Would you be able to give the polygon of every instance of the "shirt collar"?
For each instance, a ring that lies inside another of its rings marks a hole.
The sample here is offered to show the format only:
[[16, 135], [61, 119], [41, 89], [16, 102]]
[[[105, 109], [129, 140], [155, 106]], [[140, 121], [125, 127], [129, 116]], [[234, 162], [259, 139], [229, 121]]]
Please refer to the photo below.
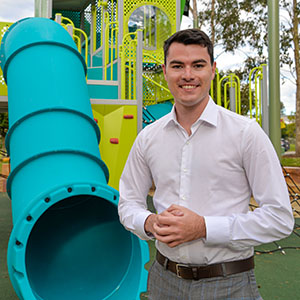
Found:
[[[217, 128], [218, 110], [216, 103], [212, 100], [211, 96], [203, 112], [196, 122], [195, 121], [194, 125], [200, 122], [201, 121], [203, 121], [212, 125]], [[172, 108], [172, 109], [168, 116], [166, 121], [164, 127], [168, 126], [170, 124], [179, 124], [176, 117], [175, 106], [174, 104]]]
[[211, 97], [210, 98], [203, 112], [197, 121], [200, 120], [204, 121], [216, 127], [217, 127], [218, 113], [218, 108], [214, 101], [213, 101]]
[[172, 125], [170, 124], [176, 125], [174, 124], [178, 124], [177, 117], [176, 119], [175, 105], [173, 105], [171, 112], [165, 117], [167, 118], [165, 123], [163, 127], [163, 128], [169, 126], [169, 124]]

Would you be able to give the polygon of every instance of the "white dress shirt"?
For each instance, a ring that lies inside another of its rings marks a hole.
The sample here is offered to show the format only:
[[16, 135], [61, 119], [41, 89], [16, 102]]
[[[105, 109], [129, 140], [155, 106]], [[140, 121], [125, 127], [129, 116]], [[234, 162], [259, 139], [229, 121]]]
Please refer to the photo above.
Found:
[[[192, 133], [190, 137], [177, 121], [174, 106], [170, 113], [143, 129], [138, 136], [132, 148], [120, 180], [120, 190], [119, 212], [121, 223], [128, 229], [143, 239], [150, 239], [144, 230], [144, 222], [150, 213], [147, 209], [146, 198], [153, 179], [156, 187], [153, 201], [158, 214], [175, 204], [187, 207], [205, 218], [207, 239], [199, 239], [171, 248], [162, 242], [156, 241], [156, 248], [171, 260], [181, 263], [203, 265], [242, 259], [253, 256], [253, 246], [287, 237], [293, 229], [294, 221], [286, 185], [278, 158], [270, 140], [255, 121], [231, 112], [217, 105], [210, 99], [202, 115], [191, 127]], [[249, 212], [249, 202], [252, 194], [260, 208]]]

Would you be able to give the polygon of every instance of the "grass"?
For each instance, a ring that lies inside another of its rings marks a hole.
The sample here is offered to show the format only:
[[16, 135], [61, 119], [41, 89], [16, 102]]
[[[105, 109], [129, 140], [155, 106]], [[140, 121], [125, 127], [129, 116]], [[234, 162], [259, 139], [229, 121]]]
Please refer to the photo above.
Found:
[[290, 167], [300, 167], [300, 157], [284, 157], [283, 155], [281, 162], [283, 166]]
[[[298, 285], [300, 274], [300, 269], [297, 264], [300, 253], [300, 240], [298, 235], [300, 234], [300, 228], [297, 228], [293, 234], [287, 238], [277, 242], [277, 244], [273, 243], [266, 244], [255, 247], [255, 273], [259, 291], [263, 299], [268, 300], [290, 300], [299, 299]], [[155, 258], [155, 245], [153, 241], [148, 241], [150, 256], [150, 261], [144, 266], [148, 271]], [[147, 300], [148, 296], [146, 292], [141, 294], [141, 300]], [[277, 245], [281, 246], [285, 254], [281, 251], [275, 251], [278, 249]], [[299, 223], [300, 219], [296, 219], [296, 223]], [[262, 254], [264, 252], [268, 252], [273, 251], [273, 252]]]
[[[287, 155], [282, 155], [281, 162], [282, 165], [288, 167], [300, 167], [300, 157], [295, 156], [295, 154], [285, 154]], [[290, 148], [289, 151], [295, 151], [295, 144], [290, 144]]]

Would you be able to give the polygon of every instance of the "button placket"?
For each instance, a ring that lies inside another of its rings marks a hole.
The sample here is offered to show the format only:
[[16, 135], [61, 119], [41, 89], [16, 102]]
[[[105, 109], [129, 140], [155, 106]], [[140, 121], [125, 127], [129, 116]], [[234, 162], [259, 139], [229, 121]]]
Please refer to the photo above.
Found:
[[190, 143], [188, 139], [183, 146], [182, 151], [181, 163], [180, 176], [180, 203], [184, 204], [185, 202], [186, 204], [187, 196], [187, 192], [188, 171], [187, 164], [189, 157], [189, 145]]

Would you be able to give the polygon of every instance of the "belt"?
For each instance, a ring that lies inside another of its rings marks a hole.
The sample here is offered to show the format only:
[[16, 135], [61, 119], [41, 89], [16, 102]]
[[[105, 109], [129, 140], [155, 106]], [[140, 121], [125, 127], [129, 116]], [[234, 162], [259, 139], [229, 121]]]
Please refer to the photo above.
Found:
[[166, 269], [176, 274], [180, 278], [194, 280], [198, 280], [206, 278], [218, 277], [220, 276], [225, 277], [225, 276], [239, 273], [243, 272], [248, 271], [254, 268], [254, 257], [247, 258], [247, 259], [229, 262], [215, 264], [204, 266], [193, 266], [185, 264], [174, 262], [170, 260], [166, 257], [162, 255], [159, 251], [157, 251], [156, 258], [159, 264], [160, 264]]

